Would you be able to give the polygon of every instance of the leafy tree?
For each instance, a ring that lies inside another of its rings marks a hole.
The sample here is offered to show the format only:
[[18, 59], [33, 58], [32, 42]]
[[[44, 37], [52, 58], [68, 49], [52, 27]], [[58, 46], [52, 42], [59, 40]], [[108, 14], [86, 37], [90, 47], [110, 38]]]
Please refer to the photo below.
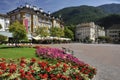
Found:
[[45, 37], [50, 35], [49, 32], [48, 27], [39, 27], [35, 33], [38, 35], [42, 36], [40, 37]]
[[19, 42], [19, 40], [23, 40], [27, 39], [27, 34], [26, 36], [27, 33], [24, 25], [21, 24], [17, 21], [16, 21], [11, 25], [9, 27], [9, 31], [13, 33], [13, 38], [18, 39]]
[[50, 35], [56, 37], [60, 37], [64, 36], [64, 30], [62, 28], [56, 27], [51, 27], [50, 30]]
[[68, 38], [74, 39], [74, 35], [72, 31], [69, 29], [67, 28], [69, 27], [65, 27], [64, 30], [64, 35], [67, 39]]
[[112, 42], [112, 39], [110, 37], [106, 36], [99, 36], [98, 38], [99, 42], [104, 42], [104, 41], [108, 43]]
[[8, 38], [6, 36], [0, 35], [0, 43], [6, 40]]
[[2, 25], [0, 23], [0, 29], [2, 29]]
[[93, 40], [92, 39], [91, 40], [89, 36], [85, 38], [84, 41], [86, 43], [92, 43]]

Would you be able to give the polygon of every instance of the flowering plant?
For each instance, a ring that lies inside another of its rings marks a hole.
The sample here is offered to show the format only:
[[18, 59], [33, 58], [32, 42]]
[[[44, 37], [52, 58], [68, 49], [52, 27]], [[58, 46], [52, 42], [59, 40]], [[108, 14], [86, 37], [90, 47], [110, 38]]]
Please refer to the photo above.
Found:
[[64, 51], [56, 48], [45, 47], [41, 46], [37, 46], [36, 48], [36, 52], [37, 56], [48, 59], [48, 60], [51, 59], [54, 61], [55, 60], [61, 61], [66, 63], [70, 63], [72, 65], [77, 65], [78, 66], [78, 70], [82, 71], [81, 72], [81, 73], [86, 74], [87, 74], [90, 79], [93, 78], [93, 77], [96, 73], [96, 69], [89, 65], [84, 63], [85, 62], [81, 61], [77, 58], [70, 54], [65, 53]]
[[71, 63], [67, 63], [59, 61], [55, 64], [49, 63], [47, 61], [39, 60], [34, 59], [36, 58], [28, 59], [24, 58], [18, 59], [8, 59], [0, 58], [0, 80], [90, 80], [92, 77], [91, 78], [90, 74], [95, 74], [92, 68], [91, 70], [88, 65], [81, 66], [77, 65], [72, 65]]

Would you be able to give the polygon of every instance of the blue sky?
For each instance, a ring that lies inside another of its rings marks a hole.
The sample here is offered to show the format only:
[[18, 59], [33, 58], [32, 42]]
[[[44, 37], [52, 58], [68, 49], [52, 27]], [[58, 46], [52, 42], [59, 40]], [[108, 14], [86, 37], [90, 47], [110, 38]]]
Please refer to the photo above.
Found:
[[32, 5], [33, 7], [33, 5], [38, 7], [41, 8], [46, 12], [48, 11], [53, 12], [66, 7], [77, 6], [83, 5], [98, 6], [103, 4], [116, 3], [120, 3], [120, 0], [0, 0], [0, 13], [5, 13], [10, 11], [21, 5], [24, 5], [26, 2]]

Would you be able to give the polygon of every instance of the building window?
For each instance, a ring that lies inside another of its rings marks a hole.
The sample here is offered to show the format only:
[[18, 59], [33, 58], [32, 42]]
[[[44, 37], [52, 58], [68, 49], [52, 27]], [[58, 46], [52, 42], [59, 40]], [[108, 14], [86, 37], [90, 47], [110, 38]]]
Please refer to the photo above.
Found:
[[27, 17], [31, 17], [31, 15], [26, 13], [25, 16]]
[[20, 14], [18, 14], [17, 17], [17, 19], [20, 19]]
[[15, 20], [15, 16], [12, 16], [12, 20]]

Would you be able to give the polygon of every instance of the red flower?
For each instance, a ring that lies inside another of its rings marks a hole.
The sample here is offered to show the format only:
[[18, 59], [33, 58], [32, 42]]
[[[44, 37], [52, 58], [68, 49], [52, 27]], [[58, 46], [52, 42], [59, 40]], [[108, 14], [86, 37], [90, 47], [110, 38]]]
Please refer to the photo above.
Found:
[[51, 69], [55, 69], [55, 66], [50, 66]]
[[47, 66], [47, 62], [39, 62], [38, 64], [43, 68], [45, 68]]
[[50, 74], [50, 77], [53, 78], [56, 76], [54, 74]]
[[50, 72], [51, 70], [51, 68], [49, 67], [45, 69], [47, 70], [45, 71]]
[[63, 68], [63, 72], [66, 72], [67, 69], [65, 68]]
[[21, 73], [20, 77], [23, 78], [25, 78], [25, 74], [26, 75], [23, 71], [23, 73]]
[[31, 76], [31, 80], [37, 80], [32, 76]]
[[29, 66], [30, 69], [32, 69], [32, 66]]
[[16, 71], [16, 69], [17, 69], [15, 64], [11, 64], [9, 67], [10, 71], [8, 72], [12, 73]]
[[24, 57], [22, 58], [21, 59], [20, 63], [22, 63], [26, 64], [25, 58]]
[[30, 70], [31, 74], [32, 73], [36, 72], [34, 70]]
[[7, 67], [5, 62], [1, 62], [3, 63], [0, 63], [0, 69], [5, 70], [6, 70], [6, 66]]
[[58, 63], [57, 62], [56, 67], [59, 67], [60, 65], [60, 63]]
[[61, 78], [67, 80], [69, 79], [65, 76], [63, 75], [62, 75]]
[[29, 71], [25, 73], [29, 76], [33, 75], [29, 72]]
[[24, 77], [28, 80], [31, 80], [31, 78], [27, 75]]
[[25, 67], [25, 63], [20, 63], [21, 68], [22, 67]]
[[40, 78], [44, 79], [48, 78], [48, 75], [46, 74], [39, 74]]
[[66, 70], [69, 66], [68, 65], [64, 63], [63, 66]]
[[41, 46], [35, 46], [36, 49], [41, 48]]
[[60, 78], [62, 75], [61, 74], [57, 74], [57, 78]]
[[52, 80], [59, 80], [55, 77], [54, 77], [52, 78], [50, 79]]
[[33, 58], [32, 57], [31, 62], [35, 63], [33, 62], [36, 62], [36, 60], [37, 59]]
[[24, 73], [24, 70], [20, 69], [19, 71], [20, 73]]
[[4, 72], [0, 71], [0, 75], [4, 74], [2, 73]]

